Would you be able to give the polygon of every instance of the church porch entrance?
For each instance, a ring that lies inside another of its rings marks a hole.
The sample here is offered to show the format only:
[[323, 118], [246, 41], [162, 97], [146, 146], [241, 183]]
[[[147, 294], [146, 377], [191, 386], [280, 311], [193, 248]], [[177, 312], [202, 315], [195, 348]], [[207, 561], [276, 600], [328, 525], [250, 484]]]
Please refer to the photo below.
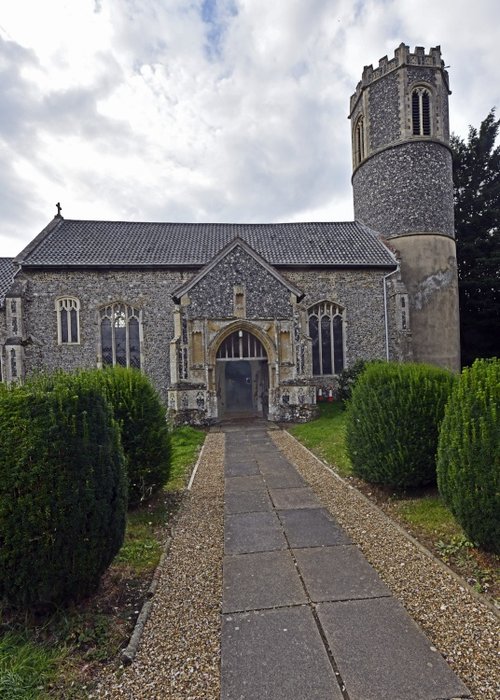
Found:
[[222, 342], [217, 352], [216, 367], [217, 386], [218, 412], [220, 418], [251, 416], [268, 417], [269, 372], [267, 355], [261, 343], [254, 335], [247, 331], [240, 330], [234, 332]]

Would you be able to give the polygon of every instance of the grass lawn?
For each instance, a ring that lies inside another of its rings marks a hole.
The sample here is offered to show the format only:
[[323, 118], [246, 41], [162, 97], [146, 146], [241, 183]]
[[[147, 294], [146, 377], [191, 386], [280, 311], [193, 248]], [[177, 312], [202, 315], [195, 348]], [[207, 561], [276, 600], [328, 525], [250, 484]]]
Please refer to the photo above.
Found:
[[348, 476], [352, 474], [351, 464], [345, 448], [345, 424], [346, 414], [341, 403], [337, 402], [331, 403], [326, 402], [319, 404], [321, 417], [308, 423], [301, 424], [290, 428], [289, 432], [319, 457], [335, 468], [341, 476]]
[[30, 615], [16, 615], [0, 609], [0, 700], [83, 700], [87, 697], [96, 664], [115, 658], [129, 637], [152, 576], [163, 550], [169, 520], [178, 507], [184, 489], [205, 437], [205, 432], [189, 427], [173, 430], [171, 438], [171, 470], [169, 479], [163, 490], [149, 502], [129, 512], [124, 544], [102, 580], [99, 592], [89, 600], [38, 619]]

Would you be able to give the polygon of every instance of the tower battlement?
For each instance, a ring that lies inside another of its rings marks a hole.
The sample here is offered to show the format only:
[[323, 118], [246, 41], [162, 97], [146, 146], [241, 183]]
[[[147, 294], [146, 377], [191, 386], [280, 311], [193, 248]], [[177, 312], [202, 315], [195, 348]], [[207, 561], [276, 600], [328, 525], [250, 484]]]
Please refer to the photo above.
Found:
[[448, 86], [448, 75], [444, 68], [444, 62], [441, 57], [441, 47], [437, 46], [430, 49], [427, 55], [424, 47], [415, 47], [415, 51], [412, 53], [409, 46], [401, 43], [394, 53], [394, 58], [389, 60], [387, 56], [382, 57], [377, 68], [373, 68], [373, 65], [365, 66], [363, 70], [361, 81], [357, 84], [355, 92], [351, 97], [350, 102], [350, 112], [352, 113], [363, 89], [376, 81], [388, 73], [405, 65], [433, 67], [442, 70], [445, 76], [446, 83]]

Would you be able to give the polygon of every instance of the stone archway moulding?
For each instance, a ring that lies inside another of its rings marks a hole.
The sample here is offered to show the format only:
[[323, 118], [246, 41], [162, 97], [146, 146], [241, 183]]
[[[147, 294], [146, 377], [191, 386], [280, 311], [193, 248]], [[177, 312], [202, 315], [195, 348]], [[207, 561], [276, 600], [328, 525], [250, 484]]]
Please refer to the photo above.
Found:
[[208, 363], [211, 367], [215, 367], [217, 351], [224, 340], [233, 333], [241, 330], [249, 332], [257, 338], [262, 344], [266, 352], [268, 363], [271, 364], [276, 363], [277, 355], [276, 347], [270, 336], [257, 326], [247, 321], [237, 321], [231, 323], [221, 330], [217, 334], [210, 344], [208, 351]]

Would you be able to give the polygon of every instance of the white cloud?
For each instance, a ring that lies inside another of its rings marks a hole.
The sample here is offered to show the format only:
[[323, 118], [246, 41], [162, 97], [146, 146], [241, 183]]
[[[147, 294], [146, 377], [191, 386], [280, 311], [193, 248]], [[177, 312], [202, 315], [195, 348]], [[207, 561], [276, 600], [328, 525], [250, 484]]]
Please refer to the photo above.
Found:
[[385, 54], [391, 55], [400, 42], [427, 47], [441, 43], [445, 60], [450, 66], [452, 128], [465, 136], [469, 122], [477, 125], [500, 100], [496, 61], [500, 22], [500, 5], [494, 0], [476, 0], [473, 6], [467, 0], [335, 0], [79, 0], [78, 4], [59, 0], [19, 0], [15, 3], [0, 0], [0, 86], [3, 102], [0, 117], [0, 152], [5, 166], [0, 175], [1, 255], [16, 253], [46, 224], [60, 199], [67, 218], [109, 218], [250, 221], [351, 218], [349, 100], [365, 64], [376, 63]]

